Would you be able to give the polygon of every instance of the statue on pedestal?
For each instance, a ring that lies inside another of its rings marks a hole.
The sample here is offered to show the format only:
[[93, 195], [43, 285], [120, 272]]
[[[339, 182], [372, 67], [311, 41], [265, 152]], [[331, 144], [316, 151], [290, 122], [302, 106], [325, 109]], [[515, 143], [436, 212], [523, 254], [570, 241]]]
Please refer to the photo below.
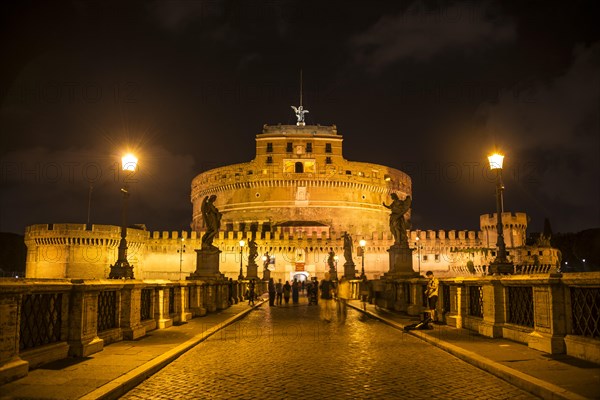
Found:
[[220, 228], [220, 224], [222, 215], [214, 204], [217, 195], [205, 196], [202, 203], [201, 210], [204, 224], [206, 231], [202, 238], [202, 250], [218, 250], [218, 248], [212, 244], [213, 240]]
[[328, 256], [327, 263], [329, 267], [329, 271], [330, 275], [335, 279], [332, 280], [337, 281], [337, 267], [335, 259], [335, 253], [331, 247]]
[[383, 206], [391, 210], [389, 222], [390, 229], [394, 239], [394, 246], [401, 247], [408, 247], [408, 237], [406, 232], [410, 227], [408, 220], [404, 216], [410, 209], [412, 201], [410, 196], [406, 196], [405, 200], [400, 200], [396, 193], [391, 193], [392, 202], [389, 206], [383, 203]]
[[255, 265], [256, 263], [255, 261], [258, 256], [258, 250], [257, 252], [258, 247], [254, 239], [255, 238], [251, 238], [248, 243], [249, 251], [249, 255], [248, 264]]
[[351, 235], [346, 232], [343, 234], [344, 244], [344, 257], [346, 261], [346, 263], [350, 263], [353, 264], [352, 254], [353, 252], [353, 246], [352, 239]]

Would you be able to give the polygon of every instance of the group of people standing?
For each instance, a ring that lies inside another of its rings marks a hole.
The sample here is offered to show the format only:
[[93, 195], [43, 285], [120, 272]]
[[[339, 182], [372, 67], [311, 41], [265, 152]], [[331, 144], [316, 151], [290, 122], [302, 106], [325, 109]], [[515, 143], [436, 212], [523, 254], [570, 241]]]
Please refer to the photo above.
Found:
[[351, 290], [349, 281], [342, 277], [337, 283], [331, 280], [330, 274], [326, 272], [323, 279], [320, 282], [315, 279], [307, 282], [294, 279], [291, 284], [288, 280], [284, 284], [280, 278], [276, 284], [273, 278], [270, 278], [268, 283], [269, 305], [273, 307], [285, 305], [289, 305], [290, 295], [292, 300], [292, 304], [298, 304], [300, 293], [306, 291], [306, 295], [309, 300], [309, 305], [320, 305], [320, 318], [325, 321], [331, 322], [334, 308], [334, 298], [337, 298], [337, 311], [340, 321], [345, 321], [347, 314], [347, 303], [350, 298]]

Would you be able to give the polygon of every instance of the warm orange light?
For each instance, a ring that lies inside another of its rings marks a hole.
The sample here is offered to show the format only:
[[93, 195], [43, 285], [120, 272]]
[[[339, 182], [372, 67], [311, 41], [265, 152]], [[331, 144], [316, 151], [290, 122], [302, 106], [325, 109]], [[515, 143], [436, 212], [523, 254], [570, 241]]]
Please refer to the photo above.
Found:
[[502, 169], [503, 163], [504, 155], [497, 153], [495, 153], [487, 157], [490, 165], [490, 169], [494, 170], [495, 169]]
[[240, 240], [239, 243], [239, 244], [242, 249], [245, 245], [245, 241], [244, 240]]
[[364, 247], [366, 245], [366, 241], [363, 239], [364, 240], [360, 240], [359, 243], [361, 247]]
[[137, 167], [138, 159], [133, 154], [129, 153], [122, 157], [122, 169], [125, 171], [135, 171]]

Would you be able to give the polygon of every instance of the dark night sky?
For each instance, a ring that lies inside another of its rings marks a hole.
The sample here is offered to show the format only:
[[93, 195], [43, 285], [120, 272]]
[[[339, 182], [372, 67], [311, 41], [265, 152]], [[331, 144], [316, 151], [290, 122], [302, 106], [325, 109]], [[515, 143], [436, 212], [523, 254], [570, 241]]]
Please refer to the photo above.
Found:
[[0, 231], [22, 233], [30, 223], [87, 222], [88, 190], [92, 184], [91, 223], [119, 224], [121, 202], [115, 167], [124, 148], [134, 149], [140, 157], [140, 172], [132, 188], [130, 223], [145, 223], [150, 230], [187, 230], [191, 219], [190, 182], [196, 174], [211, 168], [253, 159], [256, 136], [265, 124], [296, 123], [290, 106], [298, 104], [299, 69], [304, 74], [304, 103], [308, 124], [336, 124], [344, 139], [344, 158], [388, 165], [409, 173], [413, 181], [413, 229], [478, 229], [479, 214], [495, 211], [493, 178], [487, 170], [486, 156], [496, 146], [505, 152], [505, 210], [526, 212], [531, 216], [530, 231], [540, 231], [547, 216], [555, 232], [577, 231], [600, 226], [600, 35], [597, 29], [598, 2], [504, 1], [500, 2], [402, 1], [171, 1], [137, 1], [6, 2], [2, 3], [0, 138]]

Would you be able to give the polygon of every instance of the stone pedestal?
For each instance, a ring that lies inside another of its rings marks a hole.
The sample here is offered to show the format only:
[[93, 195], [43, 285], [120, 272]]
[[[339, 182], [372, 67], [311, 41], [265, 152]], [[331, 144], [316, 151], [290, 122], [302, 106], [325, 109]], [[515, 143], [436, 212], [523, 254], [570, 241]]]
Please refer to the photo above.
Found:
[[224, 279], [224, 274], [220, 273], [219, 268], [219, 260], [221, 251], [215, 248], [208, 249], [195, 250], [197, 254], [197, 264], [196, 271], [186, 278], [187, 280], [200, 279]]
[[513, 274], [514, 272], [514, 265], [511, 263], [507, 261], [506, 262], [500, 261], [495, 261], [490, 264], [490, 273], [494, 275], [502, 275]]
[[247, 274], [246, 279], [249, 280], [254, 279], [258, 279], [257, 270], [258, 270], [258, 266], [255, 262], [251, 261], [247, 266]]
[[344, 263], [344, 278], [347, 279], [354, 279], [356, 275], [356, 267], [354, 263], [350, 261], [348, 261]]
[[265, 268], [263, 272], [263, 276], [262, 280], [265, 281], [269, 281], [271, 272], [268, 268]]
[[418, 273], [413, 270], [412, 259], [412, 250], [407, 246], [393, 245], [387, 250], [389, 254], [389, 264], [390, 268], [389, 271], [384, 274], [384, 278], [388, 279], [401, 278], [407, 278], [418, 277]]

